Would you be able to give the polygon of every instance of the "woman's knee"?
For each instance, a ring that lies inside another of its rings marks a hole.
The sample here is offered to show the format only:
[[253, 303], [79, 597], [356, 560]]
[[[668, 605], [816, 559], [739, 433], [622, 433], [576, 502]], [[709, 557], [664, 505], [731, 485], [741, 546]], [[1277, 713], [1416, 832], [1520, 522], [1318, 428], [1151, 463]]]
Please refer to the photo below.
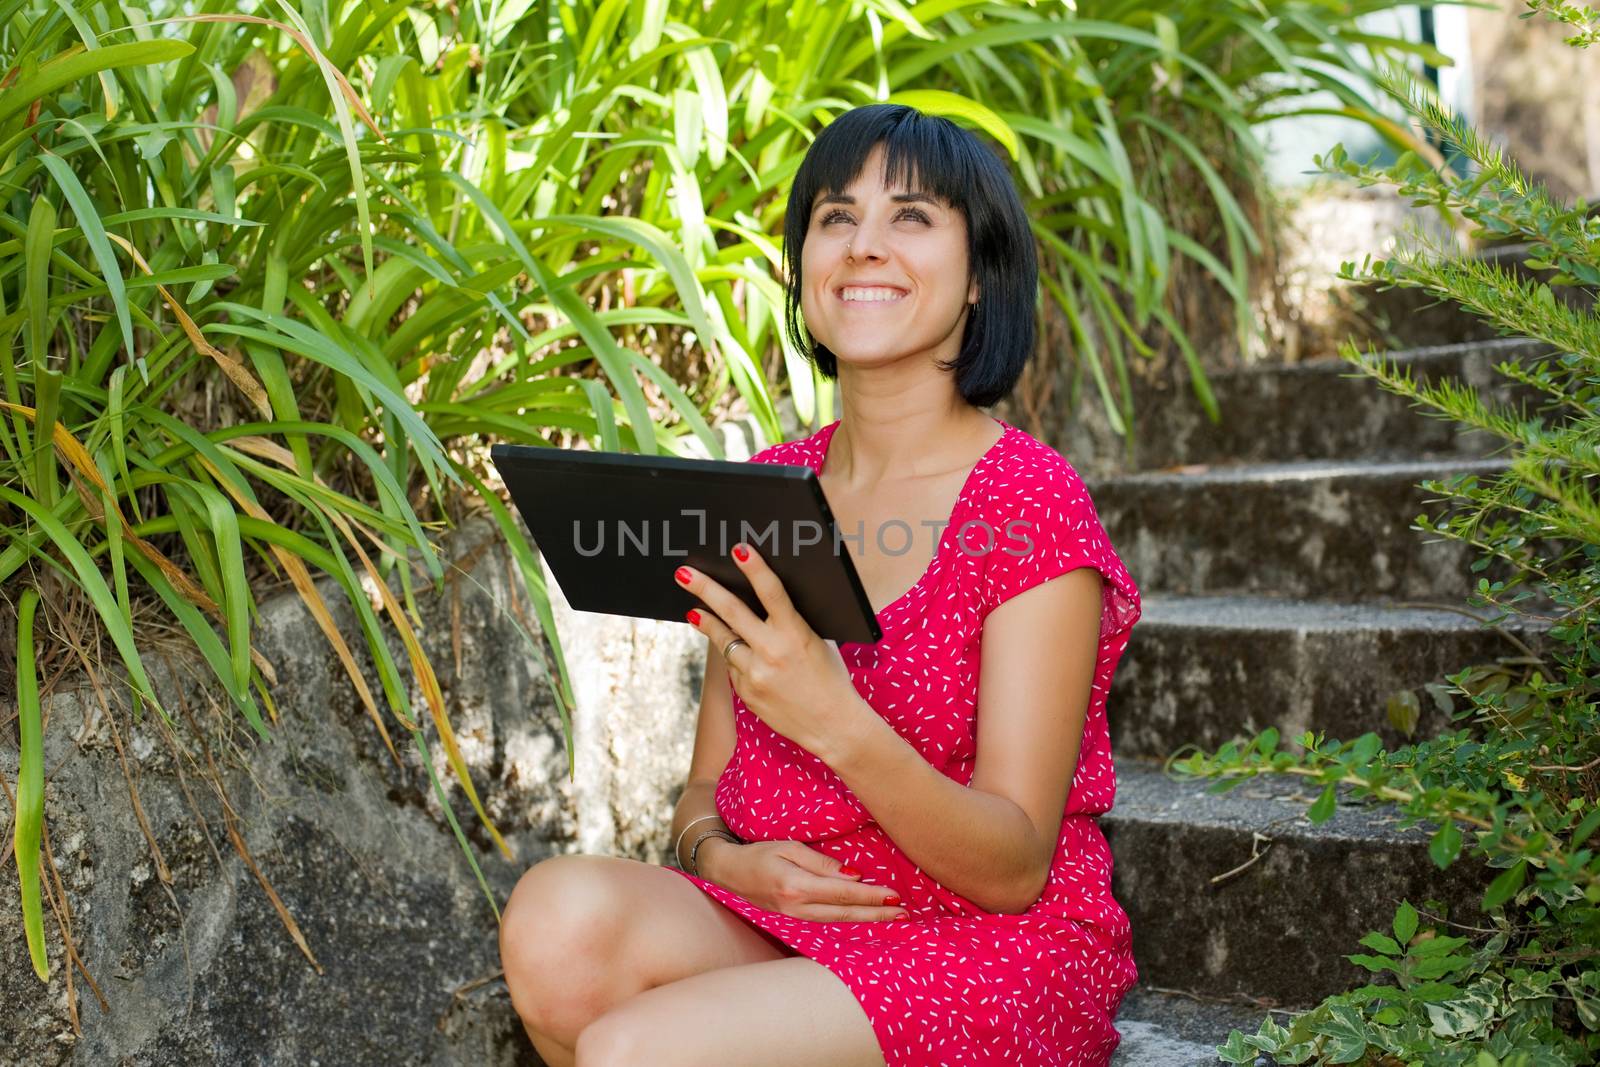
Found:
[[658, 1040], [642, 1042], [638, 1029], [630, 1024], [615, 1025], [609, 1016], [596, 1021], [582, 1032], [574, 1047], [575, 1067], [626, 1067], [639, 1064], [665, 1062]]
[[611, 867], [624, 861], [610, 856], [558, 855], [537, 863], [522, 875], [503, 909], [499, 933], [499, 951], [513, 1005], [527, 1024], [571, 1045], [585, 1024], [605, 1011], [613, 1003], [626, 915]]

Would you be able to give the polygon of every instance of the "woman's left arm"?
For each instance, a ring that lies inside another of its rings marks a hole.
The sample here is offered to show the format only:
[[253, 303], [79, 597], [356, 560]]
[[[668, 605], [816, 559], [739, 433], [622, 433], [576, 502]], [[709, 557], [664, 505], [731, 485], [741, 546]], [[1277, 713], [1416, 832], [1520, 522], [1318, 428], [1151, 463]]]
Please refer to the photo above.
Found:
[[817, 753], [841, 778], [885, 832], [926, 875], [991, 912], [1021, 913], [1040, 897], [1047, 880], [1081, 744], [1096, 662], [1104, 580], [1098, 570], [1084, 565], [1036, 585], [995, 607], [983, 621], [976, 763], [971, 784], [964, 787], [935, 768], [864, 701]]

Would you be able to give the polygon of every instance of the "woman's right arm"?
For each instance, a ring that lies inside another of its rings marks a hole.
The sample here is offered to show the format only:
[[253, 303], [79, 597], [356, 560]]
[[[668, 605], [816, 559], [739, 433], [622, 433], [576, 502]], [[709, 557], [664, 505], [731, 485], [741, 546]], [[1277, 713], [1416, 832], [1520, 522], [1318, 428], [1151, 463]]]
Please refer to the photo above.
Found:
[[[673, 860], [686, 870], [693, 839], [710, 828], [728, 829], [717, 814], [714, 795], [717, 782], [732, 758], [735, 745], [735, 720], [725, 664], [719, 650], [708, 644], [694, 749], [687, 783], [677, 804], [672, 824], [672, 838], [681, 851]], [[720, 837], [711, 837], [702, 842], [696, 859], [700, 875], [711, 880], [709, 873], [722, 846], [733, 846], [732, 842]], [[697, 820], [687, 834], [682, 833], [692, 820]]]

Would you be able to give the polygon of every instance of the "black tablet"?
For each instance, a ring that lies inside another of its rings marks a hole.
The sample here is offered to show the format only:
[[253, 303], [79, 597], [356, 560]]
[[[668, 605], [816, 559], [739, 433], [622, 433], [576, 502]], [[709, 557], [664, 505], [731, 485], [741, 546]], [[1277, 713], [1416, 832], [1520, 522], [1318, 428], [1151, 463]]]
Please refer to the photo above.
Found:
[[729, 553], [741, 541], [754, 547], [778, 575], [797, 610], [819, 636], [841, 642], [875, 643], [883, 634], [814, 472], [809, 466], [698, 459], [496, 443], [490, 456], [566, 599], [575, 609], [682, 622], [691, 607], [709, 607], [673, 580], [676, 567], [687, 563], [738, 595], [763, 620], [767, 611]]

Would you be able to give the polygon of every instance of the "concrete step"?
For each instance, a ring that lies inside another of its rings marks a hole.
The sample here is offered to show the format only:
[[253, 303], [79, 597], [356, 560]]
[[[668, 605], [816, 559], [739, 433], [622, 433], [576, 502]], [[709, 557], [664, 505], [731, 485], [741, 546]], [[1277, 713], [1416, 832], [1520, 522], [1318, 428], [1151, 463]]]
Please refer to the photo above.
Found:
[[[1344, 740], [1374, 730], [1389, 747], [1404, 743], [1408, 735], [1390, 724], [1385, 707], [1392, 692], [1439, 680], [1468, 666], [1526, 654], [1506, 634], [1537, 652], [1546, 626], [1517, 616], [1503, 623], [1505, 634], [1447, 607], [1406, 606], [1392, 603], [1315, 601], [1268, 596], [1183, 596], [1156, 594], [1143, 597], [1143, 613], [1116, 674], [1108, 700], [1113, 751], [1119, 756], [1165, 757], [1189, 742], [1211, 751], [1229, 739], [1251, 736], [1272, 725], [1287, 739], [1313, 729]], [[1429, 694], [1418, 692], [1420, 711], [1416, 736], [1428, 738], [1456, 727]]]
[[[1485, 455], [1502, 444], [1500, 439], [1427, 414], [1335, 355], [1291, 364], [1275, 364], [1218, 372], [1208, 376], [1222, 417], [1215, 425], [1195, 401], [1188, 381], [1139, 382], [1134, 394], [1135, 409], [1143, 414], [1135, 441], [1134, 469], [1149, 470], [1184, 464], [1362, 457], [1371, 459], [1444, 455]], [[1542, 394], [1505, 377], [1495, 368], [1502, 362], [1529, 363], [1554, 351], [1547, 343], [1525, 338], [1496, 339], [1387, 352], [1383, 358], [1404, 368], [1418, 384], [1448, 378], [1475, 388], [1487, 404], [1535, 412]]]
[[1440, 872], [1427, 855], [1428, 823], [1402, 830], [1395, 809], [1345, 802], [1322, 825], [1312, 825], [1304, 814], [1320, 790], [1306, 779], [1265, 775], [1218, 796], [1207, 794], [1208, 782], [1174, 780], [1157, 763], [1118, 756], [1115, 806], [1099, 820], [1114, 852], [1113, 893], [1131, 919], [1136, 960], [1143, 983], [1215, 997], [1249, 997], [1279, 1006], [1305, 1006], [1365, 982], [1370, 976], [1341, 955], [1361, 951], [1358, 940], [1370, 930], [1388, 930], [1399, 899], [1432, 911], [1429, 901], [1441, 902], [1451, 918], [1471, 922], [1481, 917], [1478, 904], [1492, 872], [1468, 856]]
[[[1469, 571], [1475, 551], [1457, 542], [1425, 536], [1408, 528], [1417, 514], [1440, 515], [1444, 510], [1418, 482], [1470, 472], [1486, 478], [1505, 470], [1507, 461], [1495, 457], [1402, 461], [1309, 461], [1202, 467], [1190, 470], [1139, 473], [1085, 480], [1110, 539], [1142, 591], [1180, 594], [1266, 592], [1289, 596], [1340, 599], [1362, 596], [1460, 601], [1480, 575]], [[1491, 579], [1508, 576], [1509, 568], [1498, 563], [1480, 574]]]
[[[1068, 419], [1051, 429], [1055, 442], [1083, 473], [1106, 474], [1228, 459], [1239, 461], [1471, 453], [1493, 449], [1495, 442], [1481, 433], [1461, 432], [1445, 421], [1406, 411], [1404, 402], [1345, 365], [1332, 353], [1287, 365], [1276, 359], [1234, 371], [1207, 372], [1224, 415], [1222, 427], [1210, 424], [1194, 395], [1188, 367], [1175, 360], [1154, 384], [1135, 377], [1133, 401], [1137, 426], [1133, 449], [1109, 424], [1098, 396], [1090, 389]], [[1338, 301], [1371, 326], [1358, 332], [1360, 349], [1386, 350], [1392, 357], [1420, 359], [1417, 378], [1430, 368], [1451, 374], [1450, 362], [1459, 358], [1464, 379], [1492, 385], [1496, 394], [1526, 395], [1491, 368], [1501, 358], [1532, 358], [1543, 344], [1526, 338], [1507, 338], [1497, 325], [1416, 288], [1379, 289], [1351, 284], [1336, 290]], [[1495, 262], [1521, 278], [1548, 281], [1554, 271], [1528, 269], [1526, 244], [1508, 244], [1475, 252], [1474, 257]], [[1554, 297], [1581, 313], [1593, 313], [1596, 291], [1582, 287], [1551, 286]], [[1346, 426], [1327, 426], [1329, 411], [1353, 413]], [[1338, 373], [1359, 374], [1347, 384], [1338, 383]], [[1280, 379], [1251, 385], [1254, 374]], [[1372, 447], [1351, 447], [1364, 438]]]
[[1111, 1061], [1112, 1067], [1216, 1067], [1220, 1062], [1214, 1049], [1225, 1042], [1230, 1030], [1237, 1029], [1255, 1035], [1267, 1010], [1259, 1007], [1180, 995], [1141, 983], [1126, 995], [1114, 1023], [1123, 1037]]

